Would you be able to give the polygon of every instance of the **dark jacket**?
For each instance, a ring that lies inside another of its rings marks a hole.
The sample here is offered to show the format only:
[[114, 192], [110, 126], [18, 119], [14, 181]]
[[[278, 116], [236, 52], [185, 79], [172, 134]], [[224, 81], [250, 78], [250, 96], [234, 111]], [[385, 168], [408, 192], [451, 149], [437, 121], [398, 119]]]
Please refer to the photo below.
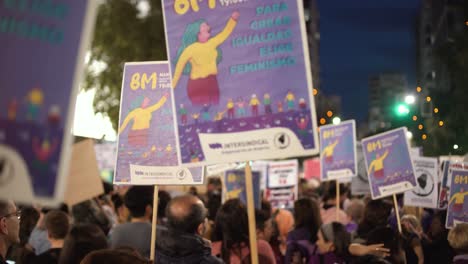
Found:
[[454, 257], [453, 262], [455, 264], [468, 264], [468, 255], [458, 255]]
[[161, 226], [157, 226], [156, 250], [155, 263], [162, 264], [169, 263], [192, 264], [221, 264], [225, 262], [211, 255], [211, 247], [208, 241], [199, 236], [194, 234], [184, 233]]

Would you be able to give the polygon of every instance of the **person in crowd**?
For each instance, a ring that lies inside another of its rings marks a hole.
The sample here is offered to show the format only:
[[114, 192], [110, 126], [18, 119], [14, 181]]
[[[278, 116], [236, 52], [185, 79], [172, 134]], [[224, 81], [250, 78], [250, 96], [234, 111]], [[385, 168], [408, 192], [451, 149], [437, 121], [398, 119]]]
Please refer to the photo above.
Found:
[[303, 259], [303, 257], [308, 264], [309, 259], [314, 253], [315, 248], [314, 245], [316, 243], [318, 231], [322, 225], [318, 203], [314, 200], [307, 198], [302, 198], [294, 202], [294, 216], [295, 228], [288, 234], [287, 241], [287, 248], [285, 256], [285, 263], [293, 263], [293, 257]]
[[103, 249], [101, 250], [97, 250], [90, 253], [82, 260], [81, 264], [150, 264], [153, 262], [144, 258], [136, 252], [136, 253], [131, 252], [124, 250], [119, 250]]
[[72, 208], [72, 216], [75, 223], [88, 223], [98, 225], [106, 235], [112, 227], [112, 225], [101, 206], [97, 200], [98, 199], [90, 199], [75, 205]]
[[[221, 258], [227, 263], [234, 264], [238, 264], [248, 262], [250, 261], [249, 238], [247, 207], [238, 199], [230, 199], [223, 204], [218, 213], [216, 218], [214, 236], [212, 247], [212, 254]], [[259, 263], [266, 264], [272, 264], [276, 263], [274, 254], [270, 245], [265, 241], [261, 240], [257, 240], [258, 255]]]
[[206, 240], [202, 237], [207, 219], [206, 218], [206, 209], [200, 199], [191, 195], [177, 196], [169, 202], [166, 210], [167, 222], [166, 226], [158, 226], [157, 230], [156, 251], [156, 263], [160, 264], [171, 263], [199, 263], [203, 264], [218, 263], [222, 263], [221, 260], [211, 255], [211, 249], [210, 242]]
[[[337, 220], [337, 210], [336, 191], [337, 193], [336, 185], [329, 185], [328, 188], [323, 197], [323, 203], [321, 213], [322, 222], [326, 224]], [[349, 221], [347, 216], [345, 212], [340, 208], [344, 208], [339, 204], [338, 215], [338, 222], [343, 223], [341, 224], [347, 225]], [[344, 184], [340, 184], [340, 203], [346, 199], [347, 189]]]
[[128, 222], [129, 218], [129, 213], [130, 215], [128, 208], [125, 206], [124, 201], [121, 195], [119, 194], [113, 194], [111, 198], [112, 202], [114, 206], [114, 209], [116, 213], [119, 225], [120, 224], [122, 224]]
[[168, 204], [171, 199], [171, 194], [170, 196], [169, 192], [163, 190], [159, 190], [158, 193], [158, 205], [157, 224], [160, 225], [164, 225], [166, 222], [167, 221], [166, 216], [166, 209]]
[[422, 232], [422, 229], [420, 223], [417, 218], [413, 215], [408, 214], [401, 217], [403, 247], [405, 251], [407, 262], [410, 263], [424, 264], [424, 258], [423, 249], [421, 244], [421, 240], [418, 234]]
[[381, 199], [377, 200], [372, 200], [367, 203], [364, 210], [364, 214], [361, 220], [358, 225], [357, 231], [353, 238], [353, 242], [358, 243], [365, 244], [367, 239], [368, 234], [375, 228], [384, 227], [388, 226], [388, 219], [391, 213], [392, 205]]
[[125, 206], [130, 210], [131, 219], [129, 223], [121, 224], [115, 227], [109, 235], [111, 248], [115, 248], [123, 246], [129, 246], [137, 249], [140, 254], [145, 257], [150, 257], [151, 231], [153, 189], [146, 186], [132, 186], [125, 195], [124, 200]]
[[453, 264], [468, 264], [468, 223], [459, 223], [455, 227], [451, 229], [448, 235], [448, 241], [450, 245], [455, 251], [457, 255], [453, 259]]
[[11, 201], [0, 201], [0, 264], [6, 263], [7, 252], [12, 245], [20, 242], [19, 234], [20, 226], [20, 219], [21, 213], [17, 209], [15, 204]]
[[268, 213], [263, 210], [258, 210], [258, 208], [255, 212], [256, 223], [257, 233], [257, 239], [260, 239], [269, 242], [273, 234], [273, 230], [272, 219], [270, 218], [271, 214]]
[[350, 233], [354, 232], [357, 230], [359, 221], [362, 219], [364, 211], [365, 206], [364, 202], [360, 199], [351, 199], [349, 203], [345, 210], [346, 213], [348, 218], [348, 223], [346, 226], [347, 231]]
[[107, 239], [104, 233], [100, 227], [94, 224], [85, 223], [87, 224], [78, 224], [72, 227], [70, 231], [66, 237], [61, 252], [59, 259], [59, 264], [79, 264], [87, 254], [95, 250], [105, 249], [108, 248], [108, 244]]
[[351, 240], [350, 234], [346, 231], [346, 227], [340, 223], [332, 222], [333, 223], [323, 224], [317, 234], [317, 240], [316, 244], [318, 252], [323, 256], [321, 257], [316, 254], [312, 257], [308, 263], [311, 264], [317, 264], [321, 263], [328, 264], [340, 264], [349, 262], [350, 256], [348, 250]]
[[275, 208], [272, 214], [273, 234], [270, 243], [275, 254], [278, 264], [283, 263], [284, 259], [287, 249], [287, 237], [289, 232], [293, 229], [294, 225], [294, 219], [293, 214], [289, 211], [285, 209]]
[[388, 253], [383, 253], [387, 256], [384, 258], [393, 264], [407, 264], [405, 254], [404, 248], [403, 250], [401, 239], [398, 233], [389, 227], [381, 226], [374, 229], [367, 234], [367, 244], [369, 245], [374, 244], [378, 244], [382, 243], [386, 249], [390, 249]]
[[64, 244], [64, 240], [70, 228], [70, 222], [69, 218], [67, 214], [61, 211], [57, 210], [52, 210], [47, 213], [45, 217], [45, 226], [47, 231], [48, 237], [49, 242], [51, 246], [49, 250], [37, 256], [32, 263], [43, 264], [54, 264], [58, 263], [59, 256]]
[[37, 209], [33, 207], [26, 206], [21, 208], [20, 225], [19, 233], [20, 243], [12, 245], [10, 249], [9, 256], [10, 259], [15, 261], [18, 263], [28, 263], [36, 257], [34, 250], [28, 243], [29, 238], [36, 225], [40, 215]]
[[47, 238], [47, 231], [45, 227], [44, 219], [45, 213], [39, 210], [40, 216], [36, 224], [36, 225], [32, 231], [29, 238], [28, 243], [32, 248], [32, 249], [36, 255], [39, 255], [45, 252], [50, 249], [50, 243]]
[[446, 211], [436, 211], [433, 215], [431, 220], [429, 229], [427, 235], [423, 233], [420, 233], [420, 237], [422, 238], [422, 242], [424, 253], [424, 260], [426, 264], [450, 263], [454, 257], [454, 253], [452, 248], [451, 248], [447, 239], [448, 235], [448, 231], [445, 227]]

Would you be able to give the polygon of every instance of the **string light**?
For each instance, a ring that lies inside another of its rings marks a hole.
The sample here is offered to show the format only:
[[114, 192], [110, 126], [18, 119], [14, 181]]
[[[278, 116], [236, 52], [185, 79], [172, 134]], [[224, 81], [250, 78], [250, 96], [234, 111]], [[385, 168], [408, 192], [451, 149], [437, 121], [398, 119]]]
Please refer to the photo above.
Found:
[[418, 117], [417, 119], [417, 116], [414, 115], [412, 118], [413, 121], [417, 121]]
[[333, 116], [333, 112], [331, 111], [327, 111], [326, 115], [329, 117], [332, 117]]
[[421, 130], [425, 127], [421, 124], [419, 124], [418, 127], [419, 130]]
[[427, 135], [425, 134], [423, 134], [422, 137], [423, 140], [426, 140], [427, 139]]
[[313, 94], [314, 96], [318, 94], [318, 91], [315, 87], [313, 90]]
[[417, 87], [416, 90], [419, 94], [422, 90], [422, 88], [421, 87]]
[[444, 122], [443, 121], [439, 121], [439, 125], [441, 128], [444, 124]]
[[427, 96], [426, 99], [427, 102], [430, 102], [431, 101], [431, 97], [429, 96]]
[[320, 120], [320, 124], [323, 125], [327, 122], [326, 121], [325, 118], [321, 118]]
[[439, 111], [439, 109], [438, 108], [434, 108], [434, 113], [438, 113]]

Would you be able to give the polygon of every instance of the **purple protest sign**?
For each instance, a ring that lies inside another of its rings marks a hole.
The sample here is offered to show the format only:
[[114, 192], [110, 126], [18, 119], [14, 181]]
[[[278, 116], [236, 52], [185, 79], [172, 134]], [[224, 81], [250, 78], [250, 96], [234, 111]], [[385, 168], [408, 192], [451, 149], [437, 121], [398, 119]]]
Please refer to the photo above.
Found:
[[398, 193], [404, 192], [415, 188], [417, 185], [408, 143], [406, 136], [407, 128], [400, 128], [366, 138], [362, 140], [362, 145], [371, 189], [372, 199], [376, 199]]
[[448, 203], [446, 225], [447, 228], [451, 228], [460, 223], [468, 223], [468, 199], [464, 199], [468, 194], [468, 170], [456, 169], [452, 169], [450, 176], [451, 177], [450, 192]]
[[176, 141], [176, 136], [173, 124], [174, 117], [171, 92], [171, 81], [169, 73], [169, 66], [167, 62], [141, 62], [139, 63], [126, 63], [124, 69], [121, 100], [118, 142], [117, 161], [114, 180], [114, 184], [151, 185], [180, 185], [203, 184], [202, 168], [178, 168]]
[[321, 176], [321, 181], [333, 180], [355, 176], [357, 173], [356, 150], [356, 139], [355, 124], [354, 120], [350, 120], [337, 125], [320, 126], [320, 144]]
[[71, 152], [72, 136], [70, 132], [73, 118], [76, 96], [83, 72], [84, 56], [87, 49], [94, 24], [97, 7], [95, 1], [60, 0], [62, 1], [1, 1], [0, 6], [0, 85], [1, 89], [0, 104], [0, 199], [10, 199], [26, 203], [32, 202], [52, 205], [63, 201]]
[[[214, 1], [164, 0], [163, 5], [168, 52], [173, 80], [175, 103], [178, 115], [176, 120], [181, 163], [218, 163], [312, 155], [318, 152], [316, 132], [315, 106], [312, 94], [312, 85], [302, 5], [300, 1], [259, 0], [255, 1]], [[186, 113], [188, 118], [182, 119], [181, 112]]]

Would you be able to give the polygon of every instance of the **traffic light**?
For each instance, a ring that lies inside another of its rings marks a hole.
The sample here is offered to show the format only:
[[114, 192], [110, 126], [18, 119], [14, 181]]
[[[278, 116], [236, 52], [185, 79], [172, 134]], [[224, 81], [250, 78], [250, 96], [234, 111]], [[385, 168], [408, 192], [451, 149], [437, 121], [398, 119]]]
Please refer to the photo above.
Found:
[[400, 103], [395, 106], [395, 114], [398, 116], [405, 116], [409, 114], [410, 113], [410, 109], [409, 109], [408, 105], [407, 105], [403, 103]]

